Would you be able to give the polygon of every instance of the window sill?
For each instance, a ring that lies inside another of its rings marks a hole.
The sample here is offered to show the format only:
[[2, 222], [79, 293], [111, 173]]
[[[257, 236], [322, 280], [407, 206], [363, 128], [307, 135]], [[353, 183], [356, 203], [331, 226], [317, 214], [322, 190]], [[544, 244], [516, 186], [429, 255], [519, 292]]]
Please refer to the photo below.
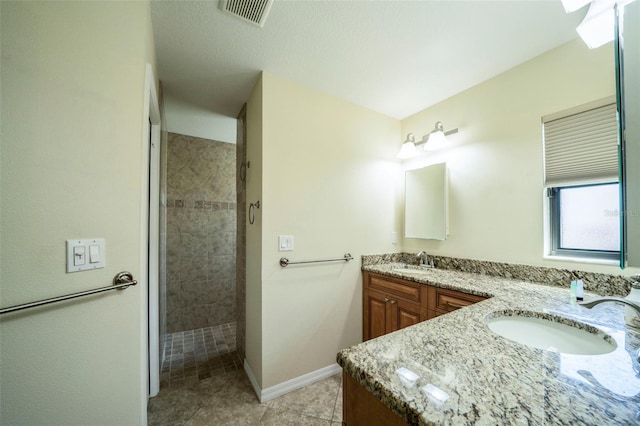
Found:
[[619, 266], [619, 261], [617, 260], [592, 258], [582, 257], [560, 256], [547, 254], [543, 256], [543, 259], [547, 260], [567, 262], [580, 263], [593, 264], [606, 265]]

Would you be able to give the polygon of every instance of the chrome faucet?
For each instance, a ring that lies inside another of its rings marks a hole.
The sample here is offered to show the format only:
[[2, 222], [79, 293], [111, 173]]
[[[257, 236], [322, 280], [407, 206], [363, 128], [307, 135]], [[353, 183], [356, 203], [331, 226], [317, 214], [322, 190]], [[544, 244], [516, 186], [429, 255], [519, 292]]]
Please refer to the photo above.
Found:
[[434, 267], [433, 261], [429, 261], [428, 256], [426, 251], [423, 250], [418, 253], [417, 252], [417, 257], [421, 259], [420, 260], [419, 266], [423, 267], [432, 268]]
[[579, 302], [578, 304], [582, 306], [590, 309], [599, 304], [605, 302], [616, 302], [625, 304], [631, 307], [635, 311], [637, 316], [640, 317], [640, 304], [631, 301], [620, 297], [603, 297], [592, 300], [588, 302]]
[[[640, 327], [640, 325], [637, 328], [635, 324], [640, 324], [640, 305], [639, 304], [620, 297], [601, 297], [588, 302], [580, 302], [577, 304], [590, 309], [599, 304], [605, 302], [618, 302], [629, 306], [635, 311], [637, 318], [633, 318], [634, 324], [627, 323], [627, 326], [635, 329]], [[631, 355], [633, 368], [636, 373], [636, 376], [640, 377], [640, 348], [632, 350]]]

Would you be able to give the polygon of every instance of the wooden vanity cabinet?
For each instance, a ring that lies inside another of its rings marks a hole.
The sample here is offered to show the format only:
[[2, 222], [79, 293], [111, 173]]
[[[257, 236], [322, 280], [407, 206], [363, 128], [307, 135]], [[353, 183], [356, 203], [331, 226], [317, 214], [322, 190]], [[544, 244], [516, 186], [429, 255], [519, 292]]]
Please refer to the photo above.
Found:
[[456, 291], [432, 286], [370, 272], [364, 270], [363, 275], [364, 286], [363, 293], [363, 340], [369, 340], [417, 323], [455, 310], [483, 300], [486, 298]]
[[402, 420], [399, 416], [386, 406], [345, 371], [343, 371], [343, 410], [342, 425], [355, 426], [368, 426], [373, 425], [396, 426], [407, 426], [407, 423]]
[[485, 300], [484, 297], [469, 294], [456, 291], [432, 286], [428, 286], [427, 306], [428, 308], [428, 318], [430, 319], [437, 316], [448, 313], [466, 306]]
[[[436, 287], [365, 271], [363, 271], [363, 339], [368, 340], [481, 301], [486, 298], [452, 290]], [[343, 426], [374, 425], [396, 426], [407, 425], [399, 416], [386, 406], [345, 371], [343, 371]]]
[[420, 322], [427, 319], [427, 286], [421, 284], [363, 271], [364, 286], [363, 297], [363, 339], [368, 340]]

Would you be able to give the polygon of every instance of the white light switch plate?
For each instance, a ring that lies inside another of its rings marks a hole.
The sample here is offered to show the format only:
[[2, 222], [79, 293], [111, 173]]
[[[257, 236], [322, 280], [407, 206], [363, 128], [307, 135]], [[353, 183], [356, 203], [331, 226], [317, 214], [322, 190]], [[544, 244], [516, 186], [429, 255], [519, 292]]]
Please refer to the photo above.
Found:
[[86, 239], [82, 240], [66, 240], [66, 269], [67, 273], [104, 268], [105, 266], [105, 244], [104, 239]]
[[293, 236], [289, 235], [281, 235], [279, 236], [278, 245], [278, 249], [280, 252], [287, 251], [293, 251]]

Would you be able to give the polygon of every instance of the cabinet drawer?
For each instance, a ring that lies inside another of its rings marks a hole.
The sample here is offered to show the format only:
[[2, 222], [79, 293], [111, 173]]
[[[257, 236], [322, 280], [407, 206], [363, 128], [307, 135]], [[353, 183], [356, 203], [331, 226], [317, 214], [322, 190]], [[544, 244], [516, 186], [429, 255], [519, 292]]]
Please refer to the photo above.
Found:
[[420, 284], [396, 279], [374, 274], [368, 274], [367, 287], [370, 289], [381, 291], [387, 294], [405, 299], [406, 300], [414, 301], [419, 303], [421, 300], [421, 287], [426, 287]]
[[429, 304], [429, 309], [439, 313], [450, 312], [463, 307], [476, 303], [485, 299], [485, 298], [456, 291], [438, 288], [436, 287], [430, 287]]

